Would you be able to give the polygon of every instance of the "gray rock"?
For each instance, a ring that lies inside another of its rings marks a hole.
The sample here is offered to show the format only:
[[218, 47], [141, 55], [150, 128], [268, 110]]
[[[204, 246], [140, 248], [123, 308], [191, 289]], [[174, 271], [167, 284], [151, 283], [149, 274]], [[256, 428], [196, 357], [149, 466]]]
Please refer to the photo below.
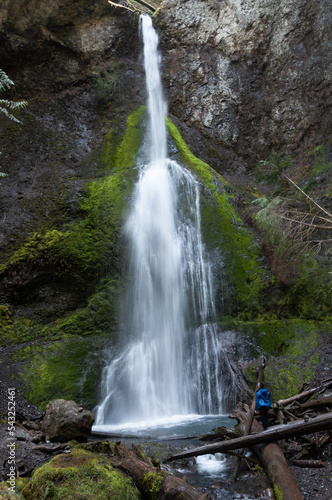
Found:
[[[164, 0], [162, 12], [157, 20], [162, 41], [165, 84], [169, 81], [168, 99], [170, 112], [192, 129], [198, 130], [218, 148], [224, 146], [240, 157], [250, 166], [255, 165], [259, 159], [265, 159], [274, 151], [287, 151], [294, 156], [306, 149], [313, 149], [315, 142], [325, 140], [331, 125], [331, 115], [327, 105], [331, 99], [332, 68], [330, 55], [332, 46], [330, 0], [296, 0], [275, 2], [271, 0], [248, 0], [244, 2], [233, 0], [218, 2], [214, 0]], [[229, 164], [233, 168], [232, 157]]]
[[79, 441], [86, 441], [91, 432], [91, 430], [94, 420], [94, 415], [89, 411], [84, 409], [73, 401], [68, 401], [61, 399], [49, 402], [46, 408], [46, 413], [41, 424], [42, 429], [47, 435], [51, 441], [66, 442], [75, 439]]

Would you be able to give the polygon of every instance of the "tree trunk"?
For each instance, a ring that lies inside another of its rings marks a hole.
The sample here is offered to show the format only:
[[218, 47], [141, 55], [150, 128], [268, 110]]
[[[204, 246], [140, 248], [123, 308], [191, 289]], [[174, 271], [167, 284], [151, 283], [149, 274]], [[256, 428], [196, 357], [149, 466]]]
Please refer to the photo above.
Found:
[[[259, 383], [263, 381], [263, 376], [264, 364], [260, 365], [259, 370], [258, 377], [254, 394], [249, 414], [248, 415], [247, 420], [243, 434], [243, 436], [247, 436], [250, 432], [254, 416], [255, 409], [256, 403], [256, 394], [258, 386]], [[238, 457], [235, 465], [232, 478], [232, 482], [236, 481], [237, 476], [240, 466], [241, 461], [241, 457]], [[240, 455], [244, 455], [244, 448], [242, 448], [241, 452], [240, 450]]]
[[[268, 474], [273, 485], [276, 498], [281, 498], [284, 500], [303, 500], [302, 495], [287, 463], [281, 448], [275, 443], [269, 443], [271, 444], [259, 445], [261, 446], [256, 445], [252, 447], [256, 454], [260, 457], [265, 470]], [[240, 423], [239, 426], [240, 430], [245, 430], [245, 412], [239, 410], [236, 415]], [[254, 432], [259, 433], [263, 430], [263, 425], [254, 419], [252, 428]]]
[[110, 454], [108, 457], [115, 467], [131, 477], [134, 483], [146, 500], [153, 500], [157, 498], [161, 500], [173, 500], [176, 498], [180, 498], [184, 500], [211, 500], [210, 496], [201, 492], [187, 483], [185, 479], [174, 476], [168, 472], [153, 466], [149, 460], [144, 457], [139, 447], [132, 445], [131, 450], [122, 445], [109, 442]]
[[303, 500], [303, 497], [299, 489], [296, 481], [290, 470], [281, 448], [275, 443], [271, 443], [264, 446], [261, 452], [261, 458], [265, 469], [268, 473], [272, 482], [276, 498], [281, 494], [280, 498], [283, 500]]
[[308, 398], [317, 393], [326, 389], [332, 385], [332, 381], [327, 380], [327, 382], [320, 386], [303, 392], [301, 393], [286, 399], [277, 401], [278, 406], [285, 406], [295, 401], [298, 401], [302, 399]]
[[204, 446], [189, 450], [172, 456], [166, 460], [169, 461], [207, 454], [220, 453], [229, 450], [240, 449], [244, 447], [250, 447], [257, 444], [273, 442], [287, 438], [319, 431], [324, 430], [328, 430], [332, 428], [332, 412], [328, 413], [307, 421], [301, 420], [287, 424], [271, 427], [262, 432], [254, 434]]
[[332, 408], [332, 395], [328, 395], [328, 396], [315, 400], [306, 402], [301, 404], [300, 408], [304, 410], [308, 409], [327, 408]]

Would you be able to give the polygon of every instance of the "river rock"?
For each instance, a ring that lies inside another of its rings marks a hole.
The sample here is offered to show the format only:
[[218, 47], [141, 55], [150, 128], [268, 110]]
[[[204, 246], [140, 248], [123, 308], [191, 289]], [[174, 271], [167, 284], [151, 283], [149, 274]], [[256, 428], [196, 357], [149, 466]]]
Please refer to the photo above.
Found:
[[91, 430], [94, 420], [94, 416], [92, 412], [83, 409], [83, 408], [73, 401], [68, 401], [61, 399], [50, 401], [46, 408], [46, 413], [41, 424], [42, 429], [47, 435], [51, 441], [65, 442], [74, 439], [81, 441], [86, 441], [91, 432]]

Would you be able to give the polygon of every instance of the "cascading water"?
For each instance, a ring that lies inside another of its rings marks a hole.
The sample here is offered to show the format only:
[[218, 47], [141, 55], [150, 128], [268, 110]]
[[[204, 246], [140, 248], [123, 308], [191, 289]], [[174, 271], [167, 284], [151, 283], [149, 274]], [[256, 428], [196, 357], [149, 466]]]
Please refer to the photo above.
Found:
[[141, 21], [144, 46], [144, 57], [147, 87], [149, 120], [148, 133], [148, 160], [141, 166], [139, 179], [134, 193], [131, 211], [125, 229], [131, 251], [130, 275], [132, 279], [125, 300], [123, 324], [126, 335], [126, 345], [110, 362], [104, 373], [102, 384], [102, 403], [97, 407], [96, 426], [113, 425], [127, 422], [158, 421], [178, 415], [222, 413], [224, 393], [221, 380], [226, 369], [222, 343], [217, 337], [215, 326], [207, 324], [215, 318], [211, 265], [206, 257], [201, 235], [199, 197], [199, 183], [191, 173], [167, 157], [166, 127], [165, 123], [166, 105], [163, 98], [159, 67], [158, 38], [149, 16], [143, 14]]

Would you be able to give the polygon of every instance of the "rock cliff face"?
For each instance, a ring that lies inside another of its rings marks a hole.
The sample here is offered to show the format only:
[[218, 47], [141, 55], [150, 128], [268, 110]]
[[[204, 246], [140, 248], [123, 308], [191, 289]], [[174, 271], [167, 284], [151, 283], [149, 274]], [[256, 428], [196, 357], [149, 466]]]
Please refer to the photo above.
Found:
[[240, 157], [244, 164], [253, 165], [260, 159], [265, 159], [274, 151], [286, 151], [295, 156], [313, 148], [316, 141], [324, 141], [331, 131], [332, 71], [331, 0], [282, 0], [278, 2], [271, 0], [220, 0], [164, 0], [162, 13], [158, 19], [162, 38], [165, 63], [164, 73], [169, 84], [168, 91], [170, 111], [187, 126], [198, 130], [221, 151], [231, 151]]
[[[104, 135], [115, 123], [118, 132], [125, 127], [127, 115], [144, 101], [144, 80], [141, 66], [138, 62], [137, 38], [138, 32], [137, 19], [120, 10], [111, 9], [110, 5], [102, 0], [67, 2], [61, 0], [53, 2], [22, 0], [6, 0], [0, 6], [0, 17], [1, 25], [0, 66], [15, 83], [15, 89], [4, 96], [14, 100], [20, 97], [28, 101], [27, 111], [21, 114], [22, 125], [17, 126], [0, 114], [1, 170], [10, 175], [2, 181], [0, 247], [15, 246], [20, 235], [24, 237], [27, 232], [54, 215], [54, 209], [68, 215], [71, 220], [80, 214], [79, 204], [84, 183], [92, 176], [97, 175], [96, 162], [88, 159], [96, 148], [100, 147]], [[65, 207], [60, 200], [65, 192]]]

